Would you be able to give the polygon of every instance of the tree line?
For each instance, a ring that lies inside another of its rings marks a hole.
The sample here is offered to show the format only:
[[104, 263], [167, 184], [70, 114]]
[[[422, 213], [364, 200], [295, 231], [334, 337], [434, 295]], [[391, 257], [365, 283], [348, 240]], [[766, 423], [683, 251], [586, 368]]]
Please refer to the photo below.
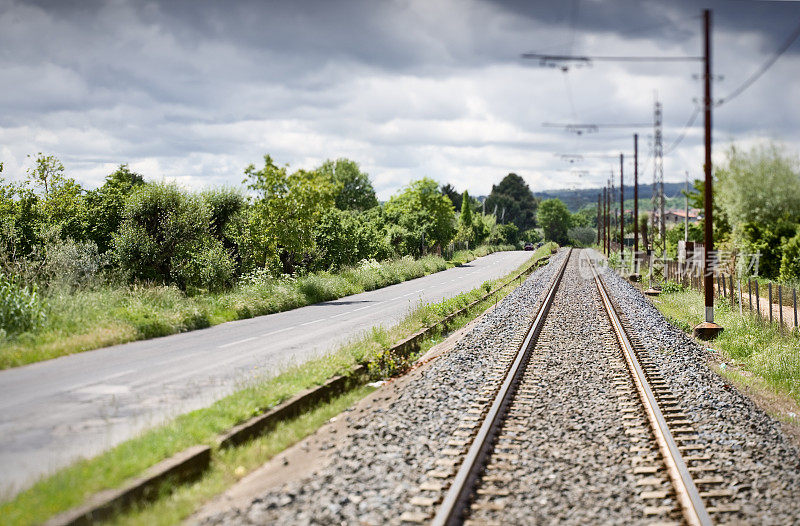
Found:
[[538, 202], [522, 178], [512, 173], [502, 180], [483, 203], [425, 177], [410, 183], [384, 203], [379, 203], [368, 175], [350, 159], [328, 160], [312, 170], [292, 169], [265, 155], [262, 162], [246, 167], [241, 185], [190, 192], [170, 182], [147, 181], [123, 163], [97, 189], [86, 189], [67, 175], [63, 164], [53, 155], [37, 154], [23, 181], [0, 183], [0, 272], [20, 277], [24, 282], [44, 284], [58, 278], [77, 285], [101, 273], [132, 283], [174, 284], [183, 289], [221, 290], [234, 284], [243, 276], [256, 271], [276, 276], [339, 268], [367, 260], [440, 253], [453, 242], [464, 244], [516, 244], [523, 239], [537, 241], [536, 216]]

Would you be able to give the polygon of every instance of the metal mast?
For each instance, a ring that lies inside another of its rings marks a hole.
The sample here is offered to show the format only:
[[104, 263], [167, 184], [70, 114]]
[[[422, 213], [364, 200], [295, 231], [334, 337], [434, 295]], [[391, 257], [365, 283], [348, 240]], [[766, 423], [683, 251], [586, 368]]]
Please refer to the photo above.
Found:
[[654, 118], [654, 150], [653, 154], [654, 160], [653, 191], [652, 201], [653, 215], [653, 231], [656, 232], [656, 226], [655, 219], [657, 216], [659, 221], [658, 230], [660, 234], [663, 250], [665, 241], [664, 194], [663, 167], [662, 115], [662, 104], [656, 99], [655, 103]]

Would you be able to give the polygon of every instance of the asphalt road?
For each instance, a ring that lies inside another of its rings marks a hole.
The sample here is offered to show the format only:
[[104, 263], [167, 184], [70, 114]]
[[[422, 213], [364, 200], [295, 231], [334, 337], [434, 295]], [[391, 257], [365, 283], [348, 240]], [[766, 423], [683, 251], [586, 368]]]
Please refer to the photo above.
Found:
[[82, 457], [92, 456], [178, 414], [206, 406], [253, 381], [278, 374], [288, 366], [328, 352], [376, 326], [393, 326], [418, 304], [436, 302], [480, 286], [485, 281], [506, 275], [531, 257], [531, 252], [497, 252], [465, 265], [389, 287], [271, 315], [231, 322], [206, 329], [81, 353], [0, 372], [0, 496], [11, 496], [37, 479]]

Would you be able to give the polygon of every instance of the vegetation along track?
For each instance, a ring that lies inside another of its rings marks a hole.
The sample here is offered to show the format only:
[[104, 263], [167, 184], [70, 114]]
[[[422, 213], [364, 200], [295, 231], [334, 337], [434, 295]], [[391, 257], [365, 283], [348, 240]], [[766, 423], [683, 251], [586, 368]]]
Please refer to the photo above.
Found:
[[[405, 520], [414, 522], [433, 517], [433, 524], [575, 521], [709, 524], [736, 520], [739, 507], [704, 453], [704, 446], [637, 339], [629, 336], [628, 324], [615, 305], [590, 259], [570, 252], [559, 269], [526, 335], [503, 356], [442, 454], [441, 466], [460, 466], [457, 471], [435, 471], [412, 502], [419, 507], [419, 513], [406, 513]], [[591, 499], [603, 502], [601, 516], [592, 511]], [[445, 488], [444, 498], [433, 516], [433, 507]], [[569, 506], [572, 499], [580, 500], [584, 506]]]

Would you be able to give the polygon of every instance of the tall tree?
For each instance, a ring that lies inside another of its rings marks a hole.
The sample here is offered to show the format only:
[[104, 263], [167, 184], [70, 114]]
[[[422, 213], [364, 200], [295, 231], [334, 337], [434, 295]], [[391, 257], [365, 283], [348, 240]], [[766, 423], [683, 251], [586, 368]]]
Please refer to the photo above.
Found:
[[357, 162], [344, 158], [340, 158], [334, 161], [328, 159], [316, 170], [322, 175], [329, 179], [334, 188], [334, 194], [335, 206], [341, 210], [354, 210], [363, 211], [378, 205], [376, 194], [367, 174], [361, 171]]
[[131, 171], [127, 164], [121, 164], [118, 169], [106, 177], [103, 186], [88, 192], [86, 196], [87, 214], [89, 218], [87, 236], [97, 244], [99, 253], [103, 253], [111, 248], [113, 233], [117, 231], [122, 221], [126, 199], [134, 190], [144, 185], [144, 178], [139, 174]]
[[518, 174], [510, 173], [497, 185], [493, 185], [492, 190], [486, 201], [486, 210], [497, 210], [498, 220], [505, 223], [513, 222], [521, 232], [536, 226], [536, 219], [538, 202], [524, 180]]
[[538, 220], [543, 230], [545, 239], [549, 241], [554, 241], [560, 244], [566, 244], [568, 241], [568, 232], [571, 226], [571, 215], [565, 204], [559, 198], [545, 200], [538, 206]]
[[441, 193], [449, 197], [455, 209], [460, 210], [462, 205], [461, 201], [462, 199], [462, 195], [456, 191], [450, 183], [441, 186]]
[[386, 217], [391, 222], [405, 230], [410, 238], [414, 240], [413, 244], [406, 241], [407, 249], [414, 253], [419, 253], [415, 246], [423, 246], [427, 249], [433, 249], [447, 245], [452, 239], [455, 233], [454, 220], [454, 210], [450, 199], [440, 193], [437, 183], [428, 177], [411, 183], [387, 202], [385, 206]]
[[462, 228], [467, 228], [472, 229], [473, 221], [471, 201], [468, 191], [465, 190], [462, 196], [460, 214], [459, 218], [459, 222]]
[[269, 155], [264, 155], [264, 168], [258, 169], [252, 164], [245, 169], [245, 182], [248, 188], [256, 194], [251, 217], [250, 232], [254, 248], [262, 253], [265, 266], [272, 266], [280, 261], [284, 273], [292, 273], [304, 253], [312, 252], [314, 248], [314, 227], [326, 209], [333, 205], [335, 188], [331, 185], [329, 177], [317, 171], [309, 172], [301, 169], [289, 175], [286, 166], [278, 167]]

